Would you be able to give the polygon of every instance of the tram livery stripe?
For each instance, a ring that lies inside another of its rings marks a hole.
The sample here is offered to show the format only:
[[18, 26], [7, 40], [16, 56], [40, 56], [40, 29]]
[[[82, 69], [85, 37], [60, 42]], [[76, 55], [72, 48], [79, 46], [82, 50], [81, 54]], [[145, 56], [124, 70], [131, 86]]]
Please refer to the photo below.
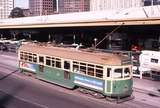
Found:
[[103, 90], [103, 85], [104, 85], [102, 80], [100, 80], [92, 78], [87, 77], [80, 75], [75, 75], [74, 83], [88, 87], [99, 90]]

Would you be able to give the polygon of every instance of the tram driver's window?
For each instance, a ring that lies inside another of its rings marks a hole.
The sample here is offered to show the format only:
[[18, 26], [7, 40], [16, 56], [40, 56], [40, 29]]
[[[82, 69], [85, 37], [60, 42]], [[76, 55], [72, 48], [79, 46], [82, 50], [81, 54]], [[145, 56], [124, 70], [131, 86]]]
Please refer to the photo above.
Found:
[[44, 63], [44, 57], [43, 56], [39, 56], [39, 63]]
[[114, 78], [122, 78], [122, 68], [118, 68], [114, 70]]
[[64, 69], [68, 69], [69, 71], [70, 67], [70, 62], [68, 61], [64, 61]]

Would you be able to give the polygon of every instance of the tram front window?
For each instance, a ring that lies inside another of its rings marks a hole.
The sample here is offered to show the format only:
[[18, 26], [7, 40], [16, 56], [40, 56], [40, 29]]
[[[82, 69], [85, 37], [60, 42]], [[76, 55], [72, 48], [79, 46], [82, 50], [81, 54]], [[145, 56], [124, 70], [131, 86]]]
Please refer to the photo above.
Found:
[[114, 70], [114, 76], [113, 74], [114, 78], [122, 78], [123, 77], [122, 74], [123, 70], [122, 72], [122, 68], [118, 68]]

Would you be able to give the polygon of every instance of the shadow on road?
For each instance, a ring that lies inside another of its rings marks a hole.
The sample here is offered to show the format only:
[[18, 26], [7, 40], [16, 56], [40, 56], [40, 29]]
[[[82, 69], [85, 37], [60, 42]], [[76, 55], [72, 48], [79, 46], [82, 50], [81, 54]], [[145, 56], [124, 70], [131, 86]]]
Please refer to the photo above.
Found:
[[17, 99], [13, 96], [15, 95], [20, 91], [24, 89], [24, 85], [20, 85], [18, 86], [11, 91], [13, 92], [9, 93], [9, 94], [3, 91], [0, 91], [0, 108], [8, 108], [6, 107], [10, 104], [8, 103], [12, 103], [13, 100], [15, 100]]

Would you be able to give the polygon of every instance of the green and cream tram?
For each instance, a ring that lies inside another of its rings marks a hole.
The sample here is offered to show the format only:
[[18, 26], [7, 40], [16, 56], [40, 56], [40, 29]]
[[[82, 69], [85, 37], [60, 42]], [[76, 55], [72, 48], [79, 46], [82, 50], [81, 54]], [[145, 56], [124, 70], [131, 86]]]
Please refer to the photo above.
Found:
[[37, 78], [69, 88], [73, 89], [75, 87], [82, 87], [89, 90], [95, 91], [95, 92], [103, 94], [105, 96], [119, 97], [130, 96], [132, 93], [132, 65], [130, 57], [126, 55], [117, 54], [111, 53], [106, 53], [98, 51], [91, 52], [84, 50], [77, 50], [74, 48], [68, 48], [49, 46], [45, 45], [41, 45], [33, 43], [28, 43], [30, 44], [25, 44], [20, 47], [18, 51], [19, 64], [19, 68], [23, 71], [22, 72], [34, 74]]

